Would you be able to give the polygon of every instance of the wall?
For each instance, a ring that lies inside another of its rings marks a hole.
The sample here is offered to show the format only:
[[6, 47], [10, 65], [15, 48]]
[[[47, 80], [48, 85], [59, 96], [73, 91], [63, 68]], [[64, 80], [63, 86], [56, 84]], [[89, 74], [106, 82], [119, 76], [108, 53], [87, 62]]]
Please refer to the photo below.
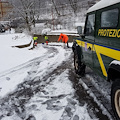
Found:
[[[57, 41], [59, 37], [59, 35], [47, 35], [49, 40], [49, 42], [57, 42]], [[44, 43], [45, 41], [43, 36], [41, 35], [34, 35], [38, 37], [38, 43]], [[68, 43], [69, 42], [73, 42], [73, 39], [76, 37], [78, 37], [73, 35], [68, 35], [69, 39]]]

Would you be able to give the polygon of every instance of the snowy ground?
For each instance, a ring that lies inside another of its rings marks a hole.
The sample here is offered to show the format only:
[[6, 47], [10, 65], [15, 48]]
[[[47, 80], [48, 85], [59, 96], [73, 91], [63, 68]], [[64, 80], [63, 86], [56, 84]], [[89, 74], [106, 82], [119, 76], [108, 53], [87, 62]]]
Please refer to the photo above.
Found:
[[[92, 98], [96, 99], [96, 97], [91, 93], [88, 100], [93, 102], [88, 104], [84, 99], [84, 104], [81, 105], [80, 101], [78, 99], [75, 94], [76, 94], [76, 90], [73, 86], [72, 78], [77, 79], [74, 75], [69, 73], [73, 72], [72, 56], [72, 52], [71, 48], [67, 49], [63, 48], [61, 43], [51, 43], [47, 46], [40, 43], [34, 50], [29, 50], [30, 47], [21, 49], [10, 46], [20, 45], [24, 43], [28, 43], [31, 41], [31, 37], [27, 36], [23, 34], [9, 34], [5, 35], [1, 34], [0, 37], [1, 41], [0, 48], [0, 57], [1, 55], [0, 64], [0, 120], [100, 120], [104, 120], [103, 119], [107, 120], [111, 119], [111, 117], [104, 107], [100, 107], [99, 102], [98, 101], [96, 107], [94, 107], [94, 101], [96, 100], [92, 101]], [[80, 94], [81, 98], [88, 98], [87, 93], [82, 96], [83, 88]], [[80, 82], [87, 90], [89, 92], [84, 83]], [[96, 87], [99, 88], [97, 83], [93, 82]], [[85, 77], [90, 79], [89, 74]], [[105, 95], [108, 93], [106, 92], [103, 94]], [[72, 46], [72, 43], [69, 44]], [[81, 79], [77, 80], [81, 81]], [[91, 111], [93, 111], [92, 113], [91, 115]], [[104, 111], [104, 113], [101, 112]]]

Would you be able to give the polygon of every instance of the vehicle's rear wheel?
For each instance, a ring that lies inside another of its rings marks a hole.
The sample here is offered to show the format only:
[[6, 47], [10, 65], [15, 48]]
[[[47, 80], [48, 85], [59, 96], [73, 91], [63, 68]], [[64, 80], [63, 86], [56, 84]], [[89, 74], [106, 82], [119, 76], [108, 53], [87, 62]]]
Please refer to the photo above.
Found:
[[116, 79], [113, 83], [112, 85], [111, 92], [111, 102], [113, 111], [117, 120], [120, 120], [120, 79]]
[[84, 76], [85, 72], [85, 68], [86, 66], [79, 60], [78, 55], [76, 51], [74, 51], [74, 67], [76, 74], [81, 75], [79, 76]]

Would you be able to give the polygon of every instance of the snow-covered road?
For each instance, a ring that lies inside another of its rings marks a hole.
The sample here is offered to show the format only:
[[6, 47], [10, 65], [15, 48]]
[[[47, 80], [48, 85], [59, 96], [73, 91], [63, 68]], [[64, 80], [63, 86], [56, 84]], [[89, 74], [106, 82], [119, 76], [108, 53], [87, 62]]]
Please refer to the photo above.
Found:
[[[55, 43], [48, 45], [50, 46], [42, 45], [37, 45], [39, 46], [32, 51], [39, 51], [41, 47], [41, 49], [45, 49], [45, 51], [37, 57], [16, 67], [10, 69], [0, 74], [0, 120], [108, 120], [113, 119], [111, 115], [101, 102], [97, 100], [96, 96], [94, 94], [85, 83], [84, 79], [90, 78], [91, 82], [97, 88], [98, 83], [95, 83], [94, 80], [90, 77], [91, 75], [88, 71], [87, 75], [83, 78], [79, 78], [74, 74], [73, 63], [73, 56], [71, 48], [64, 49], [60, 46], [54, 46]], [[104, 95], [108, 94], [105, 91]], [[107, 98], [109, 102], [109, 95]]]

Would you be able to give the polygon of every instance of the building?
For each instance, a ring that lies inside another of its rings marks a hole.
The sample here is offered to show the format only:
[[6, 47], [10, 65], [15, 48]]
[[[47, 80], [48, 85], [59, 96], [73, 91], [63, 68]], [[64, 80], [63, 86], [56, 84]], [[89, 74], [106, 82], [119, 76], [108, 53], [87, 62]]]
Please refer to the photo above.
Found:
[[3, 19], [12, 9], [13, 8], [12, 5], [9, 4], [9, 2], [2, 1], [0, 0], [0, 20], [4, 20]]

